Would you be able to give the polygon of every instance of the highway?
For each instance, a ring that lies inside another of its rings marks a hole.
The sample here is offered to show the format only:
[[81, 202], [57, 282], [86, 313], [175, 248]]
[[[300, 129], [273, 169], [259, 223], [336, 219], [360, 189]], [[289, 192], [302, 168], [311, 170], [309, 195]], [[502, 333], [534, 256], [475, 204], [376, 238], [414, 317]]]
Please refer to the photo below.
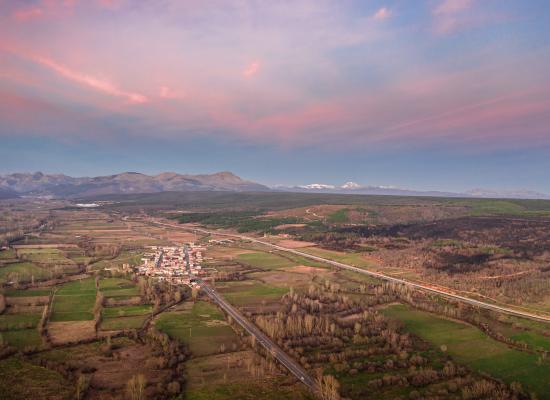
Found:
[[275, 343], [257, 327], [247, 319], [212, 288], [206, 284], [203, 280], [193, 275], [190, 269], [190, 261], [188, 247], [185, 246], [186, 267], [191, 278], [200, 285], [202, 291], [208, 295], [210, 299], [226, 312], [237, 323], [247, 332], [256, 339], [256, 343], [263, 347], [276, 359], [285, 367], [301, 382], [307, 386], [313, 391], [317, 391], [317, 385], [315, 380], [295, 361], [289, 356]]
[[402, 284], [428, 292], [437, 294], [447, 298], [460, 301], [464, 303], [518, 317], [525, 318], [541, 322], [550, 322], [550, 316], [534, 314], [480, 301], [432, 287], [398, 278], [392, 277], [378, 272], [372, 271], [309, 254], [298, 250], [286, 248], [278, 245], [251, 237], [236, 234], [224, 233], [193, 227], [184, 227], [176, 225], [155, 221], [153, 223], [174, 228], [189, 231], [199, 232], [205, 234], [221, 236], [240, 239], [264, 245], [274, 249], [294, 254], [340, 268], [367, 275], [386, 281]]

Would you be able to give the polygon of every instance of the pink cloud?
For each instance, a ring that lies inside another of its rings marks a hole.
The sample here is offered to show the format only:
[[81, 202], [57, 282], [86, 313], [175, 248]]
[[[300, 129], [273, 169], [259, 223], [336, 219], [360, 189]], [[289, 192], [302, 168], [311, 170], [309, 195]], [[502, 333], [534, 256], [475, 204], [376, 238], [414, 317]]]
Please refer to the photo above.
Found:
[[449, 34], [465, 26], [471, 25], [472, 21], [479, 18], [479, 16], [473, 15], [468, 15], [467, 11], [473, 6], [474, 2], [473, 0], [445, 0], [432, 10], [434, 29], [437, 34]]
[[162, 85], [159, 89], [159, 97], [165, 99], [182, 99], [184, 96], [175, 92], [172, 88]]
[[125, 98], [131, 103], [135, 104], [144, 103], [148, 101], [147, 97], [139, 93], [125, 91], [119, 88], [110, 82], [82, 73], [70, 69], [50, 59], [43, 57], [35, 56], [31, 58], [36, 62], [52, 70], [61, 76], [69, 80], [107, 94], [113, 96]]
[[391, 15], [391, 11], [385, 7], [381, 7], [372, 17], [374, 19], [380, 21], [384, 20], [390, 17]]
[[121, 0], [98, 0], [99, 7], [100, 6], [105, 8], [114, 9], [120, 7], [123, 1]]
[[439, 4], [433, 11], [433, 15], [446, 15], [455, 14], [464, 10], [472, 6], [473, 0], [445, 0]]
[[244, 69], [243, 74], [245, 77], [249, 77], [254, 75], [258, 72], [260, 67], [260, 63], [257, 61], [255, 61], [251, 63]]
[[29, 8], [21, 9], [16, 11], [13, 15], [14, 19], [20, 22], [26, 22], [26, 21], [38, 18], [42, 16], [44, 12], [43, 11], [40, 7], [31, 7]]

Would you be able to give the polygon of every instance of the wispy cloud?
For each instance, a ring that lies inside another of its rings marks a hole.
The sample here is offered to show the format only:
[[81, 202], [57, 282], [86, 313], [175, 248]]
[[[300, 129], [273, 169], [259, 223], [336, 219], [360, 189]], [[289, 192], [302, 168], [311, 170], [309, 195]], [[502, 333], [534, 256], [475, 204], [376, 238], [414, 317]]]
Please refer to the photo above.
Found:
[[[518, 35], [519, 25], [501, 27], [518, 41], [511, 45], [505, 36], [484, 36], [483, 25], [476, 33], [480, 40], [434, 40], [426, 31], [447, 35], [497, 12], [494, 2], [467, 0], [426, 0], [427, 13], [406, 2], [380, 4], [377, 8], [343, 6], [327, 0], [281, 1], [255, 7], [246, 2], [186, 2], [166, 0], [161, 10], [150, 2], [104, 1], [75, 2], [73, 6], [51, 0], [28, 2], [44, 10], [39, 23], [20, 23], [13, 15], [18, 8], [0, 0], [0, 14], [7, 16], [0, 25], [0, 45], [6, 48], [0, 56], [0, 88], [31, 99], [46, 99], [59, 108], [79, 108], [99, 116], [106, 131], [110, 125], [129, 134], [171, 138], [211, 136], [275, 145], [356, 146], [376, 142], [385, 144], [428, 141], [451, 136], [474, 142], [483, 129], [498, 135], [510, 134], [518, 125], [525, 136], [538, 134], [543, 116], [540, 111], [550, 95], [508, 99], [485, 103], [489, 100], [549, 84], [550, 53], [532, 55], [531, 35]], [[113, 123], [114, 116], [125, 120], [124, 129]], [[147, 103], [147, 107], [128, 107], [124, 105]], [[482, 72], [464, 73], [488, 67]], [[50, 10], [45, 4], [57, 4]], [[50, 108], [43, 112], [45, 121]]]
[[17, 10], [13, 13], [13, 18], [18, 21], [20, 22], [24, 22], [41, 17], [44, 13], [44, 12], [41, 7], [36, 6], [32, 6], [34, 7], [25, 8]]
[[159, 88], [159, 97], [163, 99], [183, 99], [185, 96], [179, 93], [177, 93], [171, 88], [167, 86], [164, 85]]
[[444, 0], [438, 4], [433, 11], [433, 15], [451, 15], [464, 10], [472, 6], [473, 0]]
[[250, 77], [254, 75], [259, 71], [260, 67], [260, 63], [258, 61], [254, 61], [247, 65], [246, 67], [243, 71], [243, 75], [246, 77]]
[[386, 7], [382, 7], [375, 13], [373, 14], [372, 19], [380, 21], [388, 19], [391, 15], [391, 11], [387, 8]]
[[31, 59], [55, 72], [60, 76], [69, 80], [80, 84], [100, 92], [113, 96], [125, 98], [128, 102], [136, 104], [148, 102], [148, 100], [146, 96], [142, 94], [133, 92], [125, 91], [119, 88], [114, 84], [108, 81], [100, 79], [84, 73], [72, 70], [65, 66], [48, 58], [39, 56], [32, 56]]
[[443, 0], [432, 10], [432, 14], [434, 23], [434, 29], [437, 34], [448, 34], [453, 32], [463, 26], [467, 25], [470, 18], [467, 14], [467, 11], [474, 5], [474, 0]]

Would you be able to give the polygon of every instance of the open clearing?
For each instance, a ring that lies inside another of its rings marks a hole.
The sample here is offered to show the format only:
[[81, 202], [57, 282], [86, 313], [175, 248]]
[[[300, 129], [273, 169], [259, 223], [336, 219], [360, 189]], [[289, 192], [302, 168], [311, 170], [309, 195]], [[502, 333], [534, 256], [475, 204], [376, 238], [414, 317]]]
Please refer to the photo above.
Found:
[[189, 380], [186, 395], [186, 399], [203, 400], [231, 400], [235, 399], [266, 400], [292, 400], [296, 399], [300, 400], [311, 399], [303, 387], [292, 379], [285, 379], [281, 372], [276, 370], [270, 372], [266, 370], [264, 378], [254, 377], [246, 366], [251, 364], [258, 358], [252, 350], [245, 350], [194, 358], [185, 363]]
[[52, 343], [57, 345], [61, 344], [77, 342], [81, 340], [88, 340], [96, 338], [95, 321], [68, 321], [66, 322], [50, 322], [48, 325], [48, 332]]
[[36, 328], [31, 328], [29, 329], [23, 329], [6, 331], [0, 332], [3, 342], [8, 344], [20, 350], [24, 350], [27, 348], [34, 348], [42, 346], [42, 340]]
[[152, 310], [151, 305], [136, 305], [132, 306], [128, 306], [108, 307], [103, 309], [102, 313], [101, 330], [113, 330], [136, 329], [141, 328], [147, 317], [151, 314]]
[[100, 289], [103, 294], [106, 298], [119, 297], [138, 296], [140, 295], [139, 290], [134, 282], [127, 279], [117, 278], [105, 278], [100, 281]]
[[42, 289], [9, 289], [5, 290], [4, 294], [9, 298], [27, 297], [31, 298], [32, 297], [48, 297], [52, 289], [46, 288]]
[[236, 258], [237, 261], [248, 266], [259, 268], [265, 270], [269, 270], [283, 268], [287, 268], [295, 265], [293, 261], [274, 253], [260, 252], [252, 253], [238, 255]]
[[530, 391], [535, 391], [539, 399], [550, 399], [550, 364], [547, 360], [539, 363], [537, 355], [519, 351], [511, 348], [489, 337], [478, 329], [469, 325], [440, 317], [426, 312], [415, 310], [403, 305], [393, 305], [388, 307], [383, 311], [386, 316], [398, 319], [404, 323], [407, 330], [438, 347], [443, 345], [447, 347], [447, 351], [455, 360], [468, 366], [474, 370], [487, 373], [509, 383], [517, 381]]
[[18, 262], [14, 263], [8, 264], [0, 267], [0, 283], [18, 282], [19, 283], [27, 283], [33, 280], [42, 280], [50, 278], [52, 274], [48, 271], [30, 262]]
[[50, 321], [54, 322], [63, 321], [80, 321], [93, 320], [93, 309], [96, 298], [96, 293], [95, 282], [93, 278], [89, 278], [67, 283], [58, 290], [54, 296], [53, 306], [53, 310]]
[[317, 244], [312, 242], [300, 241], [296, 240], [285, 239], [278, 241], [277, 245], [284, 247], [292, 249], [310, 247], [317, 246]]
[[217, 284], [216, 287], [231, 304], [238, 306], [256, 306], [264, 303], [277, 302], [289, 289], [285, 287], [278, 287], [266, 284], [256, 280], [248, 280], [244, 281], [226, 282]]
[[20, 259], [42, 264], [70, 265], [74, 264], [74, 262], [66, 257], [62, 251], [56, 248], [20, 248], [16, 251]]
[[230, 349], [237, 346], [239, 341], [237, 336], [225, 320], [224, 316], [217, 307], [207, 302], [201, 301], [194, 303], [191, 310], [173, 311], [162, 314], [156, 318], [155, 323], [158, 329], [168, 334], [170, 337], [178, 339], [188, 344], [192, 353], [197, 356], [201, 356], [218, 353], [223, 349]]
[[280, 288], [288, 288], [292, 287], [296, 289], [300, 287], [306, 287], [313, 279], [313, 274], [298, 273], [278, 270], [276, 271], [272, 271], [248, 274], [250, 278], [260, 281], [268, 285]]
[[[155, 385], [171, 371], [167, 369], [162, 369], [159, 365], [157, 357], [149, 346], [140, 343], [127, 338], [112, 338], [111, 355], [107, 356], [104, 350], [105, 341], [99, 341], [67, 347], [61, 347], [37, 354], [33, 356], [33, 361], [38, 362], [45, 361], [56, 364], [70, 363], [75, 368], [89, 370], [86, 374], [91, 383], [91, 387], [86, 398], [103, 399], [120, 399], [125, 398], [126, 383], [132, 376], [143, 373], [149, 385]], [[147, 394], [145, 398], [154, 398]], [[66, 387], [72, 387], [69, 383]]]
[[298, 265], [298, 266], [286, 268], [285, 271], [296, 273], [305, 274], [317, 274], [326, 273], [327, 269], [322, 268], [303, 265]]

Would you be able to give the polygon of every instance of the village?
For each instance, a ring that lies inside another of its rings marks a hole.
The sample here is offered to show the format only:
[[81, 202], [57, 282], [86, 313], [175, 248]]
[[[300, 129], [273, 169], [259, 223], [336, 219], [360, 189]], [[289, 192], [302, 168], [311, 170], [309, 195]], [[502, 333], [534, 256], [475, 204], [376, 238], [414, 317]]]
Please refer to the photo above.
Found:
[[204, 260], [203, 256], [205, 249], [204, 247], [191, 242], [181, 246], [151, 246], [147, 248], [151, 251], [145, 253], [141, 259], [142, 264], [136, 268], [136, 274], [150, 277], [173, 284], [177, 284], [193, 286], [197, 285], [196, 278], [208, 278], [212, 273], [217, 271], [213, 268], [203, 268], [202, 264]]

